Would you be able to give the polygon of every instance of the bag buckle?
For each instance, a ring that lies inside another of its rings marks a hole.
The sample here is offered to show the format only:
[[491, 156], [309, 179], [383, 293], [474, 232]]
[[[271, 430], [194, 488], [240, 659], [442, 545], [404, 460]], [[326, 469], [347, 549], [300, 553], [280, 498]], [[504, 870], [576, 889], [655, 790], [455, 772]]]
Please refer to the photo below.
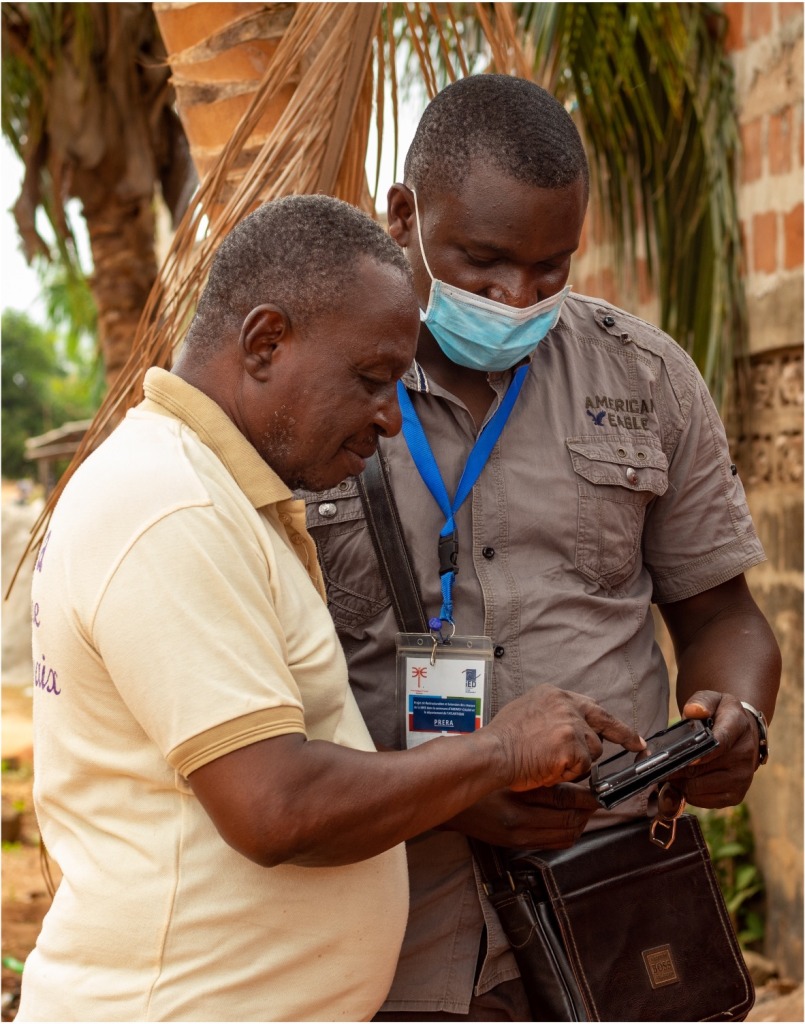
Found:
[[517, 892], [517, 887], [515, 881], [510, 871], [506, 870], [494, 882], [484, 879], [481, 883], [486, 896], [491, 898], [492, 897], [506, 891], [504, 883], [499, 886], [494, 883], [499, 882], [503, 883], [507, 881], [512, 892]]
[[671, 783], [665, 783], [658, 794], [658, 807], [657, 814], [650, 827], [650, 841], [665, 850], [671, 849], [676, 837], [677, 820], [684, 811], [686, 804], [685, 796], [673, 787]]

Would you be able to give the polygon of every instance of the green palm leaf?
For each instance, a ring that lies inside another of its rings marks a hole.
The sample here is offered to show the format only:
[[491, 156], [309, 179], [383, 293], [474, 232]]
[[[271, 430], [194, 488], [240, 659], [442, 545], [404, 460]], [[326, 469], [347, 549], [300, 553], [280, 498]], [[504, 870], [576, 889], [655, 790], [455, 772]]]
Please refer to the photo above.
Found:
[[716, 5], [693, 3], [518, 4], [522, 28], [534, 41], [537, 77], [575, 110], [592, 158], [596, 195], [617, 250], [627, 265], [633, 266], [640, 235], [644, 240], [650, 276], [659, 293], [661, 325], [694, 357], [718, 403], [723, 401], [735, 357], [744, 352], [746, 323], [740, 265], [741, 249], [737, 209], [735, 163], [739, 138], [731, 69], [723, 45], [727, 20]]

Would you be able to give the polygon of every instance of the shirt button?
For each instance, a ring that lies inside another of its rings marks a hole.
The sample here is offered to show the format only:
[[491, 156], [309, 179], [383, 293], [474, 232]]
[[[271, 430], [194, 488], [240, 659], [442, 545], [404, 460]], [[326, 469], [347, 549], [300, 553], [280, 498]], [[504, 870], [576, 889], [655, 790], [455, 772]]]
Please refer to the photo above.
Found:
[[607, 327], [612, 327], [615, 323], [614, 317], [608, 315], [603, 318], [603, 325]]
[[331, 518], [335, 516], [337, 512], [337, 508], [335, 504], [330, 502], [325, 502], [318, 506], [319, 515], [325, 518]]
[[503, 657], [505, 653], [505, 648], [499, 645], [494, 648], [494, 656], [499, 659]]
[[488, 559], [492, 559], [495, 555], [495, 549], [490, 546], [485, 546], [482, 550], [482, 554], [484, 558]]
[[626, 471], [626, 479], [629, 484], [634, 485], [638, 482], [638, 475], [636, 471], [633, 467], [628, 467]]

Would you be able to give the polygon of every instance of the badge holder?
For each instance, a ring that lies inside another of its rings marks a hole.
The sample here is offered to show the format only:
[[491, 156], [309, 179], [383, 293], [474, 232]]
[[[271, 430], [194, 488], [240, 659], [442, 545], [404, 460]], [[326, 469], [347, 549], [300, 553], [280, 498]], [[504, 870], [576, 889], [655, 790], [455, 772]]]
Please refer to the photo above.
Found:
[[491, 640], [486, 637], [462, 636], [431, 633], [397, 633], [397, 692], [403, 696], [401, 703], [402, 727], [405, 745], [409, 749], [436, 737], [472, 733], [489, 722], [489, 703], [488, 699], [493, 651]]

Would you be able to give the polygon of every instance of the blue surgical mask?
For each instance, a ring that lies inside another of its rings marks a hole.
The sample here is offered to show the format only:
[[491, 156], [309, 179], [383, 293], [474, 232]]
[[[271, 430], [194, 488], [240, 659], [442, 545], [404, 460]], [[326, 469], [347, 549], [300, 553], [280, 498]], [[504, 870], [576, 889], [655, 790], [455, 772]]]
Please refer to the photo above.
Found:
[[513, 307], [464, 290], [434, 278], [424, 254], [416, 193], [412, 188], [420, 248], [424, 263], [432, 282], [427, 309], [419, 314], [447, 358], [456, 364], [480, 371], [501, 371], [511, 368], [535, 351], [539, 343], [557, 322], [564, 300], [571, 289], [569, 285], [555, 295], [526, 308]]

